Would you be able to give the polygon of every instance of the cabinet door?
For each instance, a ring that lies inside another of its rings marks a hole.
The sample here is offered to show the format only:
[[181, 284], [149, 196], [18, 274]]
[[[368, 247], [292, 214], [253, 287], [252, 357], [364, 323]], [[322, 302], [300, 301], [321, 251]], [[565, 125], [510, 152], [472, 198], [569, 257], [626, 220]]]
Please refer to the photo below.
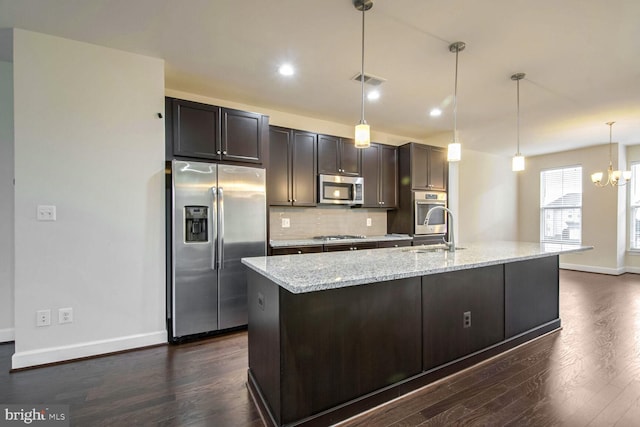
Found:
[[292, 197], [291, 193], [292, 189], [291, 152], [290, 152], [292, 132], [290, 129], [275, 127], [271, 126], [269, 130], [269, 141], [268, 145], [269, 155], [269, 163], [267, 169], [267, 197], [270, 205], [276, 206], [281, 205], [290, 206], [292, 203]]
[[397, 208], [397, 178], [398, 174], [397, 169], [398, 165], [397, 160], [397, 149], [394, 147], [384, 145], [380, 147], [379, 157], [380, 155], [380, 166], [379, 189], [381, 206], [385, 208]]
[[317, 197], [317, 179], [316, 158], [317, 160], [316, 145], [317, 135], [312, 133], [294, 130], [292, 138], [293, 143], [292, 150], [292, 198], [294, 206], [315, 206]]
[[318, 144], [317, 142], [318, 149], [317, 154], [318, 174], [340, 174], [339, 159], [339, 154], [340, 138], [327, 135], [318, 135]]
[[314, 253], [318, 253], [323, 252], [323, 245], [315, 245], [313, 246], [289, 247], [282, 247], [272, 248], [271, 255], [286, 255], [297, 254]]
[[340, 145], [339, 172], [344, 175], [359, 176], [361, 175], [360, 161], [361, 157], [361, 152], [364, 150], [355, 147], [355, 143], [354, 139], [340, 138]]
[[410, 240], [396, 240], [394, 241], [381, 241], [377, 242], [377, 248], [381, 248], [406, 247], [411, 246], [412, 241]]
[[172, 102], [173, 136], [173, 154], [176, 156], [181, 156], [212, 159], [218, 158], [216, 144], [220, 137], [220, 108], [214, 106], [188, 101], [174, 99]]
[[372, 249], [377, 249], [377, 242], [362, 242], [360, 243], [334, 244], [328, 245], [324, 245], [324, 252], [345, 251], [359, 250]]
[[376, 144], [372, 144], [370, 147], [362, 150], [362, 176], [364, 179], [364, 196], [363, 207], [376, 208], [381, 207], [381, 204], [379, 188], [380, 176], [379, 153], [382, 147]]
[[262, 163], [262, 124], [263, 116], [259, 114], [229, 109], [222, 109], [222, 129], [221, 160], [227, 160], [254, 163]]
[[429, 176], [428, 189], [435, 190], [446, 191], [447, 185], [448, 166], [445, 148], [437, 147], [430, 147], [428, 168], [429, 172]]
[[428, 168], [429, 160], [429, 147], [416, 144], [412, 144], [411, 159], [411, 176], [412, 188], [418, 190], [429, 190], [429, 172]]

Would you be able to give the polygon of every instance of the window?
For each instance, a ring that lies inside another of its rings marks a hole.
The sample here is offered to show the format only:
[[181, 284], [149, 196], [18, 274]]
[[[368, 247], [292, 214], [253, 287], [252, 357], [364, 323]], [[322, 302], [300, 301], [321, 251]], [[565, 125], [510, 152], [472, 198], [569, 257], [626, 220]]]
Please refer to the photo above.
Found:
[[582, 181], [582, 166], [572, 166], [563, 168], [541, 171], [541, 198], [540, 202], [541, 214], [541, 228], [540, 233], [542, 242], [550, 242], [580, 244], [581, 240]]
[[630, 249], [635, 250], [640, 250], [640, 163], [632, 163], [631, 168], [632, 174], [632, 178], [630, 182], [630, 216], [631, 220], [630, 227], [631, 234], [630, 239]]

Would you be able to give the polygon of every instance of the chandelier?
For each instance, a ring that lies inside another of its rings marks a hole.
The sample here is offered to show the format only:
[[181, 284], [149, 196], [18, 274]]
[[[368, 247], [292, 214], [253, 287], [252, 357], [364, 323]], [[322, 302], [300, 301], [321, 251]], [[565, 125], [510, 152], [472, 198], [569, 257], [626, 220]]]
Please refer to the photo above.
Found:
[[[632, 172], [627, 170], [623, 171], [617, 170], [613, 170], [612, 161], [612, 127], [615, 122], [606, 122], [610, 129], [609, 154], [609, 165], [607, 171], [607, 181], [602, 184], [603, 172], [596, 172], [591, 175], [591, 179], [594, 184], [599, 187], [606, 187], [608, 184], [614, 187], [619, 186], [623, 186], [627, 184], [631, 178]], [[624, 183], [620, 181], [621, 176], [624, 180]]]

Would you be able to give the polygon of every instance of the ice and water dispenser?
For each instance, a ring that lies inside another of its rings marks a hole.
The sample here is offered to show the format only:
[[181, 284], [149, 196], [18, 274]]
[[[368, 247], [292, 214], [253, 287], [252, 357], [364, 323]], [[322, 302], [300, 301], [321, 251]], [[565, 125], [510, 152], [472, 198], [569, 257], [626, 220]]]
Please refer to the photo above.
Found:
[[185, 243], [208, 242], [208, 234], [207, 230], [208, 222], [208, 206], [185, 206]]

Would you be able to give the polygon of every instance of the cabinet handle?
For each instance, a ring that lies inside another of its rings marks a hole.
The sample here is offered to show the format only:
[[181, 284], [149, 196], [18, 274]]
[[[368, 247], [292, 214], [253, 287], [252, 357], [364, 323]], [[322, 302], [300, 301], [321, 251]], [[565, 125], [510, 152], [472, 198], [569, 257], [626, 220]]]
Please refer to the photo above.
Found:
[[297, 199], [293, 199], [293, 202], [297, 202]]
[[222, 153], [223, 155], [227, 155], [227, 151], [223, 151]]
[[297, 251], [298, 254], [302, 254], [302, 251], [300, 250]]
[[219, 150], [215, 153], [219, 155], [221, 154], [221, 151]]
[[380, 203], [383, 205], [386, 203], [384, 201]]
[[395, 244], [394, 247], [398, 247], [398, 244]]

